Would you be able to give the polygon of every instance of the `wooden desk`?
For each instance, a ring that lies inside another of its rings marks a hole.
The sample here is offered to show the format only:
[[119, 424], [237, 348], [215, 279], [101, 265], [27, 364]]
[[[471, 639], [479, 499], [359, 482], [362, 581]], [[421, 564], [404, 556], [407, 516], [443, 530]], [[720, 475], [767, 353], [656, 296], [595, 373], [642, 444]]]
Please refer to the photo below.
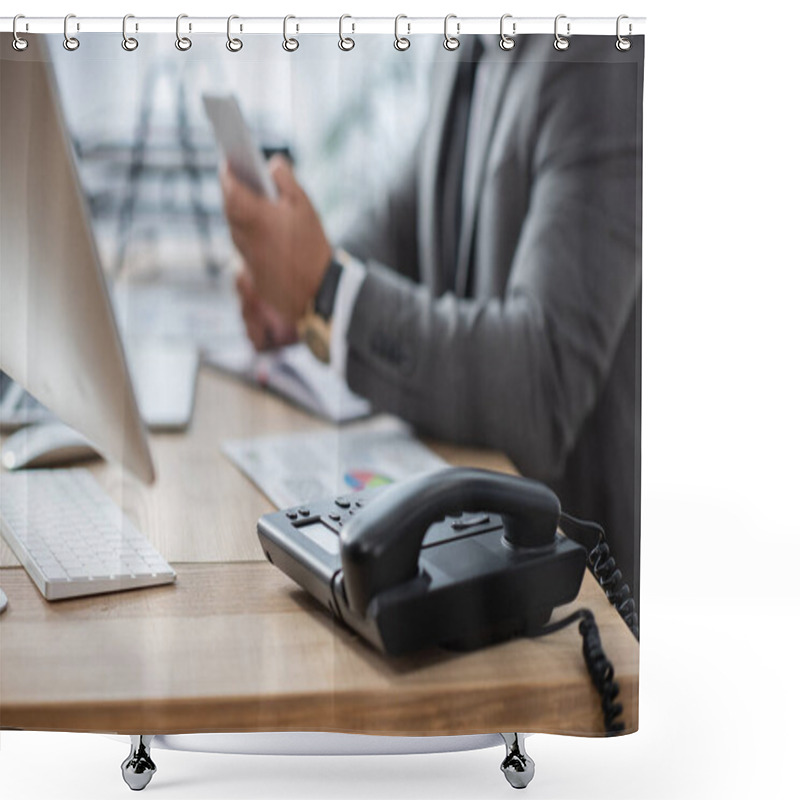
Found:
[[[200, 378], [194, 420], [188, 433], [152, 437], [158, 480], [154, 487], [144, 487], [114, 466], [98, 461], [91, 467], [97, 478], [176, 569], [179, 581], [173, 586], [50, 603], [44, 600], [3, 542], [0, 546], [0, 582], [9, 599], [9, 608], [0, 618], [0, 726], [9, 728], [132, 733], [317, 730], [408, 735], [481, 733], [489, 731], [539, 731], [590, 735], [603, 733], [599, 700], [585, 671], [577, 626], [535, 641], [515, 641], [468, 654], [438, 653], [388, 660], [333, 621], [323, 609], [265, 559], [255, 532], [256, 519], [271, 507], [267, 499], [222, 455], [219, 444], [225, 438], [324, 427], [323, 423], [269, 395], [203, 369]], [[627, 731], [638, 728], [638, 645], [588, 574], [576, 603], [555, 611], [559, 618], [578, 606], [592, 607], [608, 654], [615, 666]], [[501, 455], [429, 443], [452, 463], [512, 471]]]

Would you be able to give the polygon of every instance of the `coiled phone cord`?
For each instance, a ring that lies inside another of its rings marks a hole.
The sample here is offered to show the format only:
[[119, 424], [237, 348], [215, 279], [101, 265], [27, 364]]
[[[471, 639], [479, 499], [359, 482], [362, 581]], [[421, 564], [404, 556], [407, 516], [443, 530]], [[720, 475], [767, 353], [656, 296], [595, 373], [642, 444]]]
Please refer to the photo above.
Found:
[[636, 611], [635, 603], [628, 585], [622, 581], [622, 575], [610, 553], [608, 545], [605, 541], [601, 541], [588, 554], [587, 561], [610, 602], [614, 605], [636, 638], [639, 639], [638, 615]]
[[617, 567], [606, 540], [604, 529], [598, 523], [577, 518], [562, 511], [561, 515], [562, 529], [564, 520], [585, 531], [591, 531], [598, 537], [594, 543], [586, 541], [585, 536], [575, 536], [574, 532], [564, 531], [573, 539], [585, 547], [588, 552], [587, 562], [608, 599], [617, 610], [638, 641], [639, 637], [638, 615], [630, 587], [625, 583], [621, 572]]
[[583, 656], [594, 687], [600, 695], [605, 729], [607, 735], [615, 735], [626, 729], [621, 717], [623, 706], [616, 701], [619, 694], [619, 685], [614, 679], [614, 668], [603, 650], [598, 627], [593, 614], [589, 609], [581, 608], [561, 620], [528, 632], [529, 636], [536, 637], [556, 632], [580, 620], [579, 628], [583, 641]]

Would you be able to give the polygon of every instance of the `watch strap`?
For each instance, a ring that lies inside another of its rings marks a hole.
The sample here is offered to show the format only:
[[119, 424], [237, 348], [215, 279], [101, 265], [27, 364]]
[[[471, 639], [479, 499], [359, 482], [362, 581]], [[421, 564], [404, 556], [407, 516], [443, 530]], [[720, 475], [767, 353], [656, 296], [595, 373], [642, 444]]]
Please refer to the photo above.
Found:
[[343, 269], [341, 264], [334, 256], [329, 263], [325, 272], [321, 283], [314, 299], [314, 312], [321, 317], [327, 322], [332, 318], [337, 290]]

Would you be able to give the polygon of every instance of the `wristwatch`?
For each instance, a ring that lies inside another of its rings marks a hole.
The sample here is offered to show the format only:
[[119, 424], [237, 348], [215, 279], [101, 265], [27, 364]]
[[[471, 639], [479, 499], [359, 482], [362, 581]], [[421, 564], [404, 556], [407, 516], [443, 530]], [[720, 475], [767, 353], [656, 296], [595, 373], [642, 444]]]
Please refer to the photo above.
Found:
[[311, 300], [305, 314], [301, 319], [298, 326], [298, 332], [316, 358], [324, 363], [330, 363], [331, 320], [333, 313], [336, 295], [343, 268], [337, 257], [333, 256], [327, 267], [317, 293]]

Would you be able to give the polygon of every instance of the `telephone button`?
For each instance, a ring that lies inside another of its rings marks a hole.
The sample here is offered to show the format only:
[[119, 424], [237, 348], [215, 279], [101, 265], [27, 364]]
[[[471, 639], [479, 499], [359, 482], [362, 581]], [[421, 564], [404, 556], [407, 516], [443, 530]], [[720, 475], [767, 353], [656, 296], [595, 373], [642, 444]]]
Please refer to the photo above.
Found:
[[302, 516], [307, 518], [310, 514], [310, 510], [306, 507], [302, 507], [298, 509], [298, 513]]
[[350, 501], [345, 498], [340, 497], [335, 500], [336, 505], [343, 509], [348, 509], [351, 505]]

